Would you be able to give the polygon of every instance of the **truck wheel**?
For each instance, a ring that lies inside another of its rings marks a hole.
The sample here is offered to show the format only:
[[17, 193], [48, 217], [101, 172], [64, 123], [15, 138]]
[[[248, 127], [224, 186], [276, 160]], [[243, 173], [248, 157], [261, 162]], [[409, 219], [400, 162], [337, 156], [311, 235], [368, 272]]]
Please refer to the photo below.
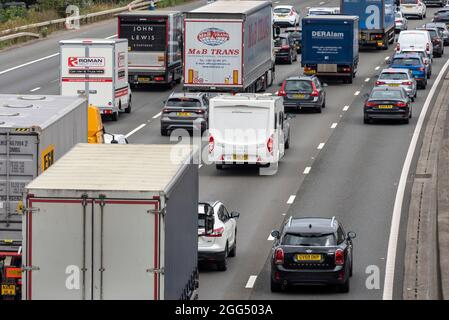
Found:
[[111, 117], [113, 121], [118, 121], [119, 116], [119, 112], [117, 111], [115, 112], [111, 115]]
[[289, 135], [286, 141], [285, 142], [285, 146], [284, 144], [285, 149], [289, 149], [290, 147], [290, 132]]
[[132, 97], [130, 94], [129, 98], [128, 105], [126, 109], [125, 108], [125, 113], [129, 113], [127, 114], [131, 113], [132, 103]]

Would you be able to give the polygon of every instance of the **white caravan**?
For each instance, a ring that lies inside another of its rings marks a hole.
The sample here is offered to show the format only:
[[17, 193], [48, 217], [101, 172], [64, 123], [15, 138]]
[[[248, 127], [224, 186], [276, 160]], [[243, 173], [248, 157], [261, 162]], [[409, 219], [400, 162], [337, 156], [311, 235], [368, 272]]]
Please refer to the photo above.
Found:
[[75, 39], [60, 41], [60, 91], [61, 95], [76, 95], [83, 94], [87, 95], [89, 104], [98, 107], [102, 114], [111, 116], [114, 121], [118, 120], [119, 112], [131, 113], [131, 92], [128, 82], [128, 41], [125, 39]]
[[216, 164], [217, 169], [221, 169], [226, 164], [242, 164], [277, 165], [279, 160], [284, 156], [285, 150], [289, 148], [289, 124], [285, 119], [283, 103], [281, 97], [270, 96], [259, 94], [249, 94], [243, 93], [234, 96], [230, 95], [222, 95], [212, 98], [209, 105], [209, 161]]

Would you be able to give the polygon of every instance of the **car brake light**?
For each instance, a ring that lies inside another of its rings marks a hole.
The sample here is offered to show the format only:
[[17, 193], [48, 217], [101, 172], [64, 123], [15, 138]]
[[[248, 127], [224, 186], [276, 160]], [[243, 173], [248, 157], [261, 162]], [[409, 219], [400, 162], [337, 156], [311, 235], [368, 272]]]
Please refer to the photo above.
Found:
[[396, 47], [396, 51], [398, 51], [399, 53], [400, 49], [400, 43], [398, 42]]
[[221, 227], [217, 229], [212, 230], [214, 231], [208, 235], [206, 236], [211, 237], [222, 237], [224, 231], [224, 227]]
[[288, 45], [283, 45], [282, 44], [281, 49], [288, 49], [291, 47]]
[[417, 70], [421, 71], [425, 71], [425, 68], [423, 67], [421, 67]]
[[376, 85], [382, 85], [387, 84], [385, 82], [381, 81], [376, 81]]
[[211, 134], [209, 137], [209, 153], [211, 153], [214, 149], [214, 138]]
[[284, 262], [284, 252], [282, 248], [278, 248], [275, 250], [274, 257], [274, 263], [277, 264], [283, 264]]
[[194, 110], [194, 112], [198, 114], [203, 114], [204, 112], [204, 110], [200, 109]]
[[337, 249], [335, 252], [335, 264], [338, 265], [344, 265], [344, 253], [342, 249]]
[[402, 82], [402, 85], [406, 85], [409, 86], [413, 84], [411, 81], [406, 81], [408, 82]]
[[317, 89], [316, 88], [315, 84], [312, 82], [311, 82], [313, 90], [311, 94], [309, 95], [313, 97], [318, 97], [319, 95], [319, 93]]
[[407, 105], [407, 104], [403, 102], [400, 102], [396, 103], [396, 106], [399, 107], [406, 107]]
[[280, 89], [278, 92], [278, 96], [286, 96], [285, 87], [286, 83], [285, 79]]
[[373, 107], [377, 105], [376, 103], [372, 102], [366, 102], [365, 105], [367, 107]]
[[292, 11], [291, 10], [289, 15], [292, 16], [294, 15], [294, 12]]
[[267, 142], [267, 149], [270, 154], [273, 154], [273, 147], [274, 139], [274, 135], [272, 134], [269, 138]]
[[426, 45], [426, 51], [429, 51], [430, 50], [430, 46], [428, 42]]

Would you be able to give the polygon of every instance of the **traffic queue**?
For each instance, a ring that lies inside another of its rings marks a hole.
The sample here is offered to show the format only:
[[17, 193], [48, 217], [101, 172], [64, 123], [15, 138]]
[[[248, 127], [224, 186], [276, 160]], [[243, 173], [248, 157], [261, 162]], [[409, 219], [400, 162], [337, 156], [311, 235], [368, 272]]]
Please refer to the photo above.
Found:
[[[365, 97], [363, 123], [371, 123], [375, 120], [394, 119], [408, 124], [419, 89], [425, 89], [432, 74], [432, 60], [444, 56], [444, 47], [449, 44], [449, 31], [444, 16], [449, 9], [438, 10], [434, 21], [414, 30], [408, 28], [407, 16], [415, 15], [422, 20], [426, 15], [426, 5], [420, 0], [401, 0], [398, 8], [392, 0], [378, 1], [380, 16], [376, 24], [369, 23], [365, 0], [355, 7], [350, 0], [342, 0], [339, 8], [311, 8], [304, 18], [292, 5], [273, 6], [267, 1], [217, 1], [185, 13], [159, 10], [122, 13], [117, 16], [118, 39], [76, 39], [60, 41], [60, 96], [0, 96], [0, 100], [14, 100], [14, 106], [31, 106], [29, 112], [40, 112], [39, 118], [61, 98], [68, 107], [87, 111], [75, 120], [82, 124], [68, 145], [59, 146], [57, 131], [31, 156], [36, 168], [20, 186], [5, 188], [0, 233], [0, 278], [2, 299], [198, 299], [198, 263], [216, 265], [218, 271], [227, 270], [227, 259], [237, 255], [238, 212], [230, 212], [222, 201], [207, 199], [198, 201], [198, 164], [185, 164], [198, 156], [196, 148], [185, 148], [183, 157], [171, 162], [172, 146], [132, 146], [124, 136], [105, 133], [101, 117], [119, 121], [121, 113], [130, 113], [132, 109], [132, 89], [144, 90], [148, 87], [173, 89], [180, 82], [184, 90], [169, 95], [161, 111], [160, 132], [163, 137], [178, 130], [198, 131], [207, 138], [207, 158], [219, 171], [229, 166], [255, 165], [274, 175], [280, 162], [290, 147], [292, 113], [303, 110], [323, 113], [330, 105], [326, 90], [331, 81], [352, 84], [359, 67], [359, 49], [384, 50], [395, 45], [395, 53], [379, 76], [371, 93]], [[326, 217], [313, 219], [289, 218], [281, 230], [270, 233], [274, 240], [271, 255], [271, 290], [276, 293], [294, 285], [311, 284], [334, 285], [342, 292], [349, 292], [352, 273], [354, 232], [346, 232], [338, 217]], [[72, 263], [81, 266], [83, 285], [80, 291], [70, 291], [63, 278], [54, 277]], [[292, 64], [301, 59], [296, 75], [283, 79], [276, 79], [276, 66], [280, 63]], [[130, 165], [127, 161], [132, 154], [145, 160], [145, 182], [136, 180], [138, 164]], [[113, 254], [117, 251], [130, 253], [127, 260], [154, 261], [154, 265], [131, 269], [126, 259]], [[15, 124], [14, 134], [21, 139], [39, 123]], [[45, 262], [45, 250], [58, 252], [58, 263]], [[106, 155], [113, 161], [93, 164], [89, 161]], [[125, 205], [132, 219], [120, 217], [120, 205]], [[48, 217], [32, 219], [35, 210], [47, 211]], [[188, 219], [179, 214], [187, 206], [195, 218]], [[275, 94], [264, 92], [277, 81], [280, 85]], [[10, 156], [11, 142], [6, 142], [7, 162], [17, 161]], [[79, 254], [76, 259], [63, 253], [74, 247]], [[15, 185], [14, 176], [8, 176], [7, 186]], [[111, 222], [102, 220], [106, 211], [110, 214]], [[181, 233], [176, 223], [185, 219]], [[87, 271], [98, 270], [98, 278]], [[149, 223], [145, 217], [150, 214], [154, 219]], [[88, 222], [96, 220], [100, 227]]]

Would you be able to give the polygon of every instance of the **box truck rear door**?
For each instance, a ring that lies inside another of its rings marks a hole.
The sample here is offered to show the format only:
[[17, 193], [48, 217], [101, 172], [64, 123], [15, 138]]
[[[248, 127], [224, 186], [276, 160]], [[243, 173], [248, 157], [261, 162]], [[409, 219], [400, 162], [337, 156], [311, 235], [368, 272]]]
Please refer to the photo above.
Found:
[[94, 207], [94, 283], [94, 299], [139, 299], [148, 300], [159, 299], [160, 283], [161, 283], [160, 262], [162, 258], [161, 246], [160, 221], [158, 212], [159, 206], [159, 201], [119, 200], [105, 199], [107, 200], [95, 200]]

